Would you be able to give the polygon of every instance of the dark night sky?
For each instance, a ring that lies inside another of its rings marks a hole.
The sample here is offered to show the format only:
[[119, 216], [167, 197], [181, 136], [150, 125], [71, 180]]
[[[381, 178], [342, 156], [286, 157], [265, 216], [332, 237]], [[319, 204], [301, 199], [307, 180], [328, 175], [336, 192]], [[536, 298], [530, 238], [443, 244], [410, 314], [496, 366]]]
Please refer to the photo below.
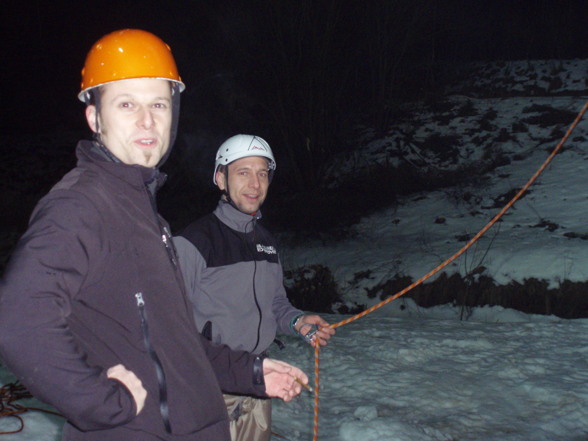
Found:
[[[151, 31], [163, 38], [173, 49], [182, 77], [192, 91], [214, 76], [246, 69], [264, 71], [280, 61], [281, 56], [289, 57], [287, 47], [281, 55], [265, 47], [272, 28], [303, 29], [281, 25], [278, 20], [289, 20], [288, 12], [279, 15], [275, 10], [311, 4], [320, 23], [331, 2], [326, 0], [206, 1], [101, 1], [97, 2], [26, 0], [4, 0], [1, 7], [2, 57], [2, 129], [4, 133], [39, 132], [84, 127], [81, 104], [75, 99], [79, 83], [79, 73], [88, 48], [102, 35], [119, 28], [136, 27]], [[333, 45], [340, 43], [341, 70], [346, 70], [344, 64], [355, 65], [366, 63], [370, 42], [365, 39], [368, 15], [395, 15], [407, 5], [416, 5], [411, 16], [417, 33], [431, 33], [419, 44], [413, 45], [405, 56], [408, 63], [435, 56], [437, 60], [520, 58], [588, 58], [588, 1], [546, 0], [479, 1], [473, 0], [405, 0], [389, 1], [341, 0], [335, 3], [343, 24], [338, 28]], [[398, 38], [398, 24], [391, 18], [383, 33], [389, 33], [389, 39]], [[314, 65], [302, 58], [296, 68], [313, 70]], [[370, 79], [366, 76], [358, 81], [359, 87]], [[422, 28], [417, 27], [426, 20], [432, 24]], [[260, 74], [259, 90], [265, 88]]]
[[3, 93], [7, 94], [10, 105], [3, 108], [3, 121], [11, 121], [17, 131], [25, 130], [51, 130], [62, 116], [66, 127], [73, 123], [65, 119], [76, 119], [78, 125], [82, 120], [82, 105], [75, 102], [80, 80], [80, 72], [87, 52], [93, 43], [103, 35], [114, 30], [131, 27], [149, 30], [163, 38], [172, 47], [179, 66], [191, 63], [190, 57], [198, 57], [201, 36], [206, 34], [206, 24], [199, 14], [193, 14], [190, 19], [183, 15], [183, 11], [162, 6], [173, 2], [132, 2], [102, 2], [61, 1], [49, 2], [42, 0], [10, 0], [3, 2], [1, 27], [4, 34], [2, 56], [4, 66], [1, 73]]
[[[213, 201], [217, 196], [210, 182], [208, 168], [214, 152], [204, 153], [238, 131], [264, 136], [274, 148], [281, 170], [271, 197], [280, 200], [277, 191], [308, 194], [320, 183], [321, 168], [347, 140], [345, 131], [362, 117], [364, 123], [385, 129], [389, 119], [390, 103], [422, 98], [438, 84], [438, 65], [470, 60], [499, 60], [588, 58], [588, 0], [211, 0], [125, 1], [3, 0], [0, 4], [2, 106], [0, 116], [2, 135], [31, 134], [54, 140], [53, 133], [71, 133], [63, 143], [46, 150], [37, 150], [36, 144], [18, 148], [6, 141], [0, 147], [11, 154], [5, 163], [11, 173], [4, 180], [27, 179], [28, 204], [23, 211], [26, 215], [34, 203], [72, 164], [75, 139], [90, 136], [83, 114], [83, 106], [77, 99], [81, 70], [88, 49], [103, 35], [121, 28], [141, 28], [155, 33], [171, 46], [187, 90], [182, 95], [181, 133], [196, 134], [188, 144], [179, 139], [166, 167], [175, 174], [163, 190], [191, 197], [185, 188], [198, 188], [198, 198], [184, 202], [197, 210], [209, 210], [203, 190], [209, 190]], [[38, 162], [55, 164], [29, 176], [19, 165], [30, 152], [39, 152]], [[23, 198], [16, 195], [13, 202], [23, 205]], [[25, 214], [13, 222], [25, 224]]]

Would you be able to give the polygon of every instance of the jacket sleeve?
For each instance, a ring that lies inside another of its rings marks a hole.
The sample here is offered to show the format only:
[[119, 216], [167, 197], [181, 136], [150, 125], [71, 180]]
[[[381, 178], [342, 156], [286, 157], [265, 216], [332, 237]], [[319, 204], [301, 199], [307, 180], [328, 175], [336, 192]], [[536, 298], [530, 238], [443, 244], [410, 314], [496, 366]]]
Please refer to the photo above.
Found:
[[129, 422], [136, 413], [135, 403], [129, 391], [120, 383], [107, 378], [104, 369], [88, 365], [69, 328], [67, 319], [71, 311], [72, 300], [81, 287], [92, 260], [92, 250], [99, 246], [100, 228], [100, 215], [84, 198], [71, 192], [58, 191], [51, 193], [40, 201], [34, 212], [28, 229], [17, 245], [0, 286], [0, 355], [7, 366], [37, 398], [52, 405], [81, 430], [92, 430], [112, 427]]
[[[187, 239], [181, 236], [174, 236], [173, 240], [176, 250], [180, 267], [185, 284], [186, 291], [190, 297], [196, 289], [196, 282], [199, 278], [201, 273], [200, 263], [202, 260], [199, 253], [194, 245]], [[192, 297], [190, 300], [193, 301]]]
[[278, 268], [275, 282], [275, 293], [272, 305], [272, 309], [277, 321], [278, 327], [280, 331], [286, 334], [293, 334], [290, 325], [293, 318], [304, 313], [292, 305], [287, 297], [283, 282], [283, 271], [281, 263], [278, 263]]
[[254, 383], [254, 366], [256, 355], [243, 351], [233, 350], [225, 345], [217, 345], [211, 342], [200, 334], [199, 335], [209, 360], [212, 366], [222, 391], [225, 393], [245, 395], [251, 395], [261, 397], [267, 397], [264, 384], [258, 385]]

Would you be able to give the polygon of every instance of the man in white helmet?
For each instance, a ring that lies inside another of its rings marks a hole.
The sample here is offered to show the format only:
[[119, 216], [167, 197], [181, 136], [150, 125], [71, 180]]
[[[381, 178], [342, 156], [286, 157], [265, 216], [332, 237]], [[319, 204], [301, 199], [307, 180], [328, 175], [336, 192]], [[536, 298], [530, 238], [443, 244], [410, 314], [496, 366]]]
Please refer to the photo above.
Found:
[[106, 35], [95, 44], [87, 56], [79, 98], [86, 103], [86, 118], [95, 140], [80, 140], [76, 149], [78, 164], [36, 205], [27, 231], [16, 246], [0, 286], [0, 355], [7, 366], [36, 397], [56, 407], [67, 420], [63, 432], [63, 441], [230, 441], [229, 420], [221, 391], [279, 397], [287, 401], [301, 392], [296, 377], [309, 381], [302, 371], [287, 364], [223, 346], [214, 346], [197, 332], [166, 221], [157, 213], [154, 194], [165, 178], [158, 170], [171, 148], [180, 92], [184, 89], [169, 47], [155, 35], [141, 30], [126, 29]]
[[[325, 345], [335, 332], [323, 318], [313, 314], [308, 315], [290, 305], [283, 284], [283, 273], [279, 258], [275, 238], [258, 222], [261, 217], [260, 208], [266, 197], [276, 163], [268, 142], [257, 136], [241, 134], [231, 137], [222, 144], [217, 151], [213, 180], [222, 192], [221, 199], [213, 213], [207, 215], [191, 224], [178, 236], [174, 238], [187, 287], [193, 305], [196, 324], [199, 330], [215, 344], [225, 344], [234, 349], [244, 350], [265, 356], [278, 331], [299, 335], [312, 345]], [[225, 394], [225, 400], [231, 421], [231, 437], [233, 441], [268, 441], [271, 436], [271, 400], [251, 397]]]

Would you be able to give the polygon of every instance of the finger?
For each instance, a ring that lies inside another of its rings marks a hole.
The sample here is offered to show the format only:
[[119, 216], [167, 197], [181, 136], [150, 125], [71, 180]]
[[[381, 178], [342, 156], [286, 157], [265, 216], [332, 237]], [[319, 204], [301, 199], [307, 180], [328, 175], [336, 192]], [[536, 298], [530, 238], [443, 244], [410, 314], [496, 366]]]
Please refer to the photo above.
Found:
[[292, 396], [293, 386], [289, 386], [291, 387], [287, 387], [282, 390], [281, 398], [286, 402], [291, 400]]
[[296, 383], [308, 384], [309, 378], [308, 380], [308, 376], [301, 370], [302, 369], [296, 368], [294, 366], [292, 374], [293, 382]]
[[326, 345], [328, 340], [330, 339], [330, 336], [327, 334], [322, 334], [318, 333], [313, 337], [313, 341], [311, 343], [315, 348], [316, 346], [317, 340], [320, 345]]
[[291, 387], [290, 389], [285, 391], [284, 397], [284, 401], [290, 401], [295, 397], [300, 394], [302, 388], [298, 385]]
[[336, 331], [334, 330], [336, 329], [329, 327], [331, 326], [327, 324], [326, 326], [322, 326], [318, 329], [322, 332], [330, 335], [334, 335]]
[[328, 339], [331, 337], [331, 334], [323, 328], [321, 328], [317, 333], [321, 338]]
[[293, 396], [296, 396], [300, 394], [302, 390], [302, 386], [299, 384], [295, 384], [292, 391], [293, 392]]

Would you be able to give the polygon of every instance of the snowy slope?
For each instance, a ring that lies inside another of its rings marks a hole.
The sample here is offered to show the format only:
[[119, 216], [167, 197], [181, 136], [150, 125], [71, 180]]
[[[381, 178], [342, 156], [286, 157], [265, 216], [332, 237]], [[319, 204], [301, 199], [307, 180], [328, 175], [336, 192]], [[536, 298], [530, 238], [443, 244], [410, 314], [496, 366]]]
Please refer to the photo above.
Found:
[[[370, 306], [379, 300], [367, 298], [366, 291], [398, 275], [410, 276], [415, 280], [426, 274], [463, 247], [516, 193], [534, 174], [558, 143], [588, 98], [587, 84], [578, 80], [588, 72], [587, 61], [560, 62], [571, 70], [560, 73], [571, 89], [567, 96], [558, 88], [556, 96], [530, 96], [478, 98], [461, 95], [449, 95], [442, 103], [444, 110], [435, 112], [418, 103], [407, 106], [406, 118], [390, 128], [388, 137], [373, 139], [369, 129], [365, 129], [363, 143], [355, 151], [346, 153], [333, 166], [332, 185], [338, 185], [342, 174], [368, 173], [375, 163], [392, 164], [398, 167], [419, 167], [432, 175], [437, 170], [458, 170], [473, 166], [485, 171], [493, 160], [499, 166], [472, 179], [464, 174], [464, 183], [436, 191], [406, 196], [395, 206], [365, 217], [351, 229], [350, 239], [328, 244], [318, 241], [289, 248], [283, 253], [285, 267], [291, 269], [310, 264], [323, 264], [333, 272], [346, 301]], [[543, 280], [554, 287], [566, 279], [574, 282], [588, 280], [588, 245], [588, 193], [585, 179], [588, 156], [588, 116], [576, 128], [560, 153], [520, 201], [464, 255], [444, 270], [447, 274], [458, 273], [465, 275], [475, 268], [484, 267], [483, 274], [500, 284], [532, 278]], [[453, 140], [456, 154], [436, 152], [431, 140]], [[476, 87], [505, 82], [491, 77], [480, 80]], [[510, 82], [513, 87], [529, 79], [514, 77]], [[357, 276], [369, 270], [369, 276], [358, 282]], [[540, 62], [538, 68], [540, 72], [548, 62]]]

